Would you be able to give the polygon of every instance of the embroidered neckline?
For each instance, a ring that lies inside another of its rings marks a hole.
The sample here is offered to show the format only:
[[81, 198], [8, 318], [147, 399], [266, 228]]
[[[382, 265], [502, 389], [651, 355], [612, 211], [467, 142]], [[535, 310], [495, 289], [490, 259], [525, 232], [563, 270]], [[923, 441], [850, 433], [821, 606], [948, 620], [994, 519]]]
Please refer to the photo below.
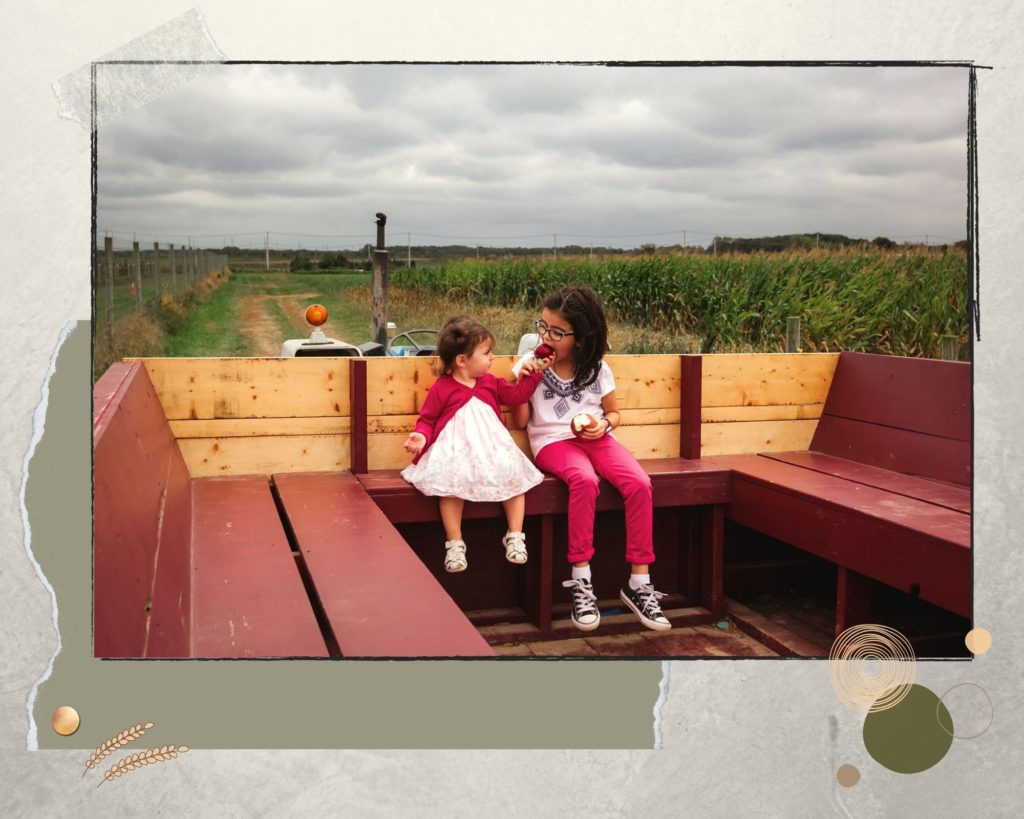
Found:
[[[544, 384], [543, 397], [548, 400], [553, 399], [556, 395], [563, 399], [570, 398], [576, 403], [581, 403], [583, 390], [574, 388], [572, 384], [572, 379], [563, 379], [549, 368], [541, 373]], [[600, 376], [585, 389], [587, 392], [600, 393]]]

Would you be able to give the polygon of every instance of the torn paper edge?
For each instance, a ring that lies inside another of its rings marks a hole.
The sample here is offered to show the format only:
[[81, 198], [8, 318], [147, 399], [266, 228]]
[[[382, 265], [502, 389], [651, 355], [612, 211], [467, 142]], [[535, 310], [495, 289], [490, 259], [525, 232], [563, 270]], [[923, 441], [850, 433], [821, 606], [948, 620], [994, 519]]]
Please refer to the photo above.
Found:
[[34, 717], [34, 708], [39, 687], [51, 676], [55, 660], [61, 651], [62, 645], [59, 628], [57, 599], [55, 592], [34, 555], [31, 545], [31, 529], [26, 502], [26, 492], [29, 476], [29, 467], [37, 447], [45, 432], [45, 420], [48, 407], [50, 381], [55, 372], [58, 355], [68, 335], [78, 324], [77, 320], [70, 320], [62, 328], [54, 350], [50, 357], [49, 366], [40, 389], [40, 400], [33, 414], [31, 439], [22, 464], [22, 480], [20, 490], [20, 507], [23, 526], [25, 551], [39, 579], [51, 596], [51, 619], [57, 640], [55, 649], [42, 676], [35, 682], [29, 692], [26, 704], [28, 715], [27, 751], [38, 751], [38, 730]]
[[[117, 118], [170, 92], [226, 60], [226, 55], [213, 38], [202, 10], [196, 7], [129, 41], [92, 62], [53, 81], [51, 87], [58, 101], [58, 117], [75, 121], [87, 129], [94, 127], [92, 119], [95, 90], [93, 80], [93, 69], [99, 65], [114, 66], [121, 61], [127, 63], [111, 82], [102, 100], [96, 99], [96, 125], [105, 125]], [[132, 70], [134, 61], [143, 63], [134, 67], [145, 73], [143, 82], [133, 75]]]
[[654, 705], [653, 710], [654, 750], [660, 750], [662, 746], [661, 719], [661, 710], [667, 699], [669, 689], [670, 663], [667, 659], [661, 662], [662, 674], [659, 684], [659, 695]]

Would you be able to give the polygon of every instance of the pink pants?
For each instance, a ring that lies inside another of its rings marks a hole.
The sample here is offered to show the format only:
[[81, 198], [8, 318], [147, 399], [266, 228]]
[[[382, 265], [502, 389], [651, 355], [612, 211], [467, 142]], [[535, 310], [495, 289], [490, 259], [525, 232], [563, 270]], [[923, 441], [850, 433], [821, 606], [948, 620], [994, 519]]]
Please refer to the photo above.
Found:
[[589, 561], [594, 553], [593, 540], [596, 500], [599, 489], [599, 475], [609, 481], [623, 496], [625, 508], [626, 532], [626, 560], [637, 565], [654, 562], [652, 488], [650, 479], [630, 451], [612, 437], [606, 436], [594, 441], [571, 439], [548, 444], [535, 457], [535, 465], [567, 482], [569, 490], [568, 519], [568, 561], [572, 563]]

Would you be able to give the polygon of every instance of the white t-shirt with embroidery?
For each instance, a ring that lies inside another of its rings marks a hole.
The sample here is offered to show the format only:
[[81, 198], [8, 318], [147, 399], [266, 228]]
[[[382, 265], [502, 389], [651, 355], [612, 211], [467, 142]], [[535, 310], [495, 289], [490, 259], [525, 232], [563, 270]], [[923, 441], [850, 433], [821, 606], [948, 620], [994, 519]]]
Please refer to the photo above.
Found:
[[[600, 420], [604, 417], [600, 399], [615, 390], [615, 382], [610, 367], [602, 360], [599, 366], [597, 379], [590, 386], [578, 391], [573, 389], [571, 380], [562, 380], [550, 367], [543, 372], [543, 377], [529, 401], [532, 409], [527, 429], [531, 449], [535, 457], [547, 444], [574, 438], [570, 425], [572, 419], [575, 415], [585, 412]], [[523, 356], [513, 367], [513, 373], [517, 375], [523, 363], [534, 358], [532, 351]]]

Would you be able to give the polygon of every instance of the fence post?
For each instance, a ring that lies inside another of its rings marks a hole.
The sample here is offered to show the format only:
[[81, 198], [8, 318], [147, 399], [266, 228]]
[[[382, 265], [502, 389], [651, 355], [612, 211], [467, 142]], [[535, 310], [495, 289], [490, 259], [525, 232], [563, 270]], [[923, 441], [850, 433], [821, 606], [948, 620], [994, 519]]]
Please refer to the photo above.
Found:
[[959, 360], [959, 341], [957, 336], [953, 335], [944, 335], [940, 337], [941, 347], [941, 358], [944, 360], [950, 360], [954, 361]]
[[113, 339], [113, 291], [114, 287], [113, 244], [113, 238], [108, 235], [105, 239], [106, 285], [105, 289], [106, 293], [105, 315], [106, 321], [106, 335], [109, 351], [113, 355], [114, 344]]
[[136, 311], [141, 313], [142, 309], [142, 284], [141, 261], [138, 241], [133, 241], [134, 274], [136, 290], [135, 295], [136, 307]]
[[156, 295], [156, 301], [158, 305], [162, 301], [162, 291], [160, 273], [160, 262], [159, 243], [155, 241], [153, 246], [154, 256], [154, 276]]
[[174, 249], [174, 245], [172, 242], [169, 246], [169, 260], [171, 280], [171, 290], [172, 294], [177, 295], [176, 270], [175, 264], [176, 262]]
[[801, 328], [800, 330], [801, 320], [799, 316], [791, 316], [787, 317], [786, 336], [786, 353], [792, 353], [800, 351]]
[[387, 325], [389, 277], [388, 266], [388, 252], [385, 248], [385, 233], [386, 215], [382, 213], [377, 213], [377, 246], [373, 253], [372, 268], [372, 286], [371, 309], [372, 322], [371, 329], [371, 340], [382, 345], [387, 345]]

